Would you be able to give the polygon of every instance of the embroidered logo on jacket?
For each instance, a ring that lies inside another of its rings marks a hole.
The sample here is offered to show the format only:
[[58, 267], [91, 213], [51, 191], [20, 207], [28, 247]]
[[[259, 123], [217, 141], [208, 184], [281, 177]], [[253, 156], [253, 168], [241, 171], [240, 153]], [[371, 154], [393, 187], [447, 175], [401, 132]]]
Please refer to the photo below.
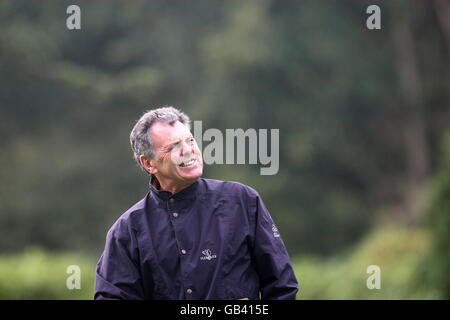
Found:
[[217, 257], [216, 255], [212, 255], [210, 249], [207, 249], [202, 251], [203, 256], [199, 258], [201, 259], [199, 260], [209, 260], [207, 261], [214, 259], [218, 258]]
[[272, 228], [273, 236], [276, 237], [280, 237], [279, 231], [278, 230], [276, 226], [275, 225], [274, 223], [272, 226]]

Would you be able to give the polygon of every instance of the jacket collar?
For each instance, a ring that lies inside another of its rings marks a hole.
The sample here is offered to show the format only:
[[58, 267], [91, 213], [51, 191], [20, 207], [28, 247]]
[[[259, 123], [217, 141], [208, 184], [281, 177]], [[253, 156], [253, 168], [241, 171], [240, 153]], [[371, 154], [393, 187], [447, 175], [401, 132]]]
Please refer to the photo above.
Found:
[[200, 177], [193, 183], [187, 187], [174, 194], [169, 191], [160, 190], [160, 186], [159, 182], [156, 177], [152, 175], [149, 184], [150, 191], [160, 199], [166, 201], [171, 198], [174, 198], [178, 200], [195, 198], [197, 191]]

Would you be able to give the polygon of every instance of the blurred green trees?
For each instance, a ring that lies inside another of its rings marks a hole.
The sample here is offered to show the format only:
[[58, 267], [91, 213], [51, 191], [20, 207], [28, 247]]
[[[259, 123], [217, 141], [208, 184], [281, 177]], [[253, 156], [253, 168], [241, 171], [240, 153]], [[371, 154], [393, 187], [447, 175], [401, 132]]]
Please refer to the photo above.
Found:
[[[345, 252], [326, 259], [310, 256], [297, 257], [294, 261], [294, 269], [299, 280], [300, 289], [296, 299], [439, 299], [444, 298], [432, 284], [426, 282], [420, 276], [420, 265], [422, 261], [421, 256], [426, 255], [430, 247], [430, 233], [424, 229], [408, 227], [391, 226], [379, 228], [364, 237], [361, 242]], [[367, 280], [372, 274], [365, 272], [370, 265], [377, 265], [380, 269], [381, 289], [368, 289]]]
[[[25, 299], [38, 300], [42, 299], [46, 300], [51, 299], [93, 299], [94, 290], [95, 260], [84, 255], [68, 252], [49, 252], [35, 247], [31, 247], [19, 254], [0, 255], [0, 300], [7, 299]], [[73, 273], [67, 273], [67, 268], [72, 265], [79, 266], [80, 274], [80, 288], [67, 289], [67, 280]]]
[[426, 255], [421, 267], [421, 274], [430, 287], [435, 288], [443, 298], [450, 299], [450, 132], [443, 138], [442, 149], [442, 155], [440, 165], [440, 169], [433, 181], [431, 188], [428, 214], [426, 217], [427, 225], [432, 231], [432, 238], [430, 251]]
[[290, 253], [328, 255], [345, 250], [381, 221], [417, 225], [423, 213], [420, 209], [428, 178], [434, 174], [439, 156], [438, 143], [449, 123], [450, 79], [447, 44], [449, 39], [433, 1], [378, 1], [382, 11], [382, 30], [370, 31], [365, 26], [369, 1], [197, 1], [169, 3], [165, 1], [78, 1], [82, 15], [82, 30], [68, 31], [65, 23], [68, 1], [55, 2], [46, 0], [35, 2], [4, 0], [0, 8], [0, 251], [15, 251], [36, 244], [52, 250], [78, 250], [100, 256], [107, 230], [118, 216], [147, 193], [147, 177], [134, 165], [127, 137], [135, 121], [147, 109], [164, 104], [180, 107], [194, 120], [203, 120], [203, 128], [280, 128], [280, 170], [276, 176], [260, 176], [258, 166], [214, 165], [205, 167], [205, 177], [242, 181], [259, 191], [277, 223]]

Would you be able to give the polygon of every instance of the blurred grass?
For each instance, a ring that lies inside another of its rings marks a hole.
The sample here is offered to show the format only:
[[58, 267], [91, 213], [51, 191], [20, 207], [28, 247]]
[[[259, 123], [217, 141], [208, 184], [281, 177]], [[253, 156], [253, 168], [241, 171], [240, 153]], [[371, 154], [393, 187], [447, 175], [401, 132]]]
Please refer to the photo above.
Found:
[[[433, 289], [426, 281], [423, 276], [422, 264], [430, 245], [430, 236], [428, 230], [417, 228], [410, 228], [389, 226], [381, 228], [375, 230], [348, 252], [339, 255], [333, 258], [321, 260], [314, 256], [306, 257], [300, 257], [293, 259], [295, 271], [300, 287], [297, 299], [361, 299], [365, 300], [378, 299], [441, 299], [437, 290]], [[376, 265], [380, 267], [381, 272], [381, 289], [367, 289], [366, 281], [373, 273], [366, 273], [367, 267], [371, 265]]]
[[[0, 299], [28, 299], [37, 300], [44, 299], [48, 300], [73, 299], [81, 300], [86, 299], [92, 299], [94, 290], [95, 262], [88, 258], [76, 253], [66, 252], [50, 252], [37, 248], [30, 248], [22, 253], [3, 255], [0, 258]], [[66, 285], [66, 281], [72, 274], [66, 273], [67, 267], [71, 265], [79, 265], [81, 272], [81, 288], [77, 289], [69, 290]]]
[[[334, 257], [323, 259], [313, 256], [294, 257], [293, 262], [300, 288], [297, 299], [440, 299], [439, 293], [431, 287], [421, 275], [420, 267], [430, 247], [430, 234], [426, 229], [397, 227], [390, 226], [376, 229], [353, 248]], [[0, 299], [92, 299], [94, 283], [96, 260], [80, 254], [68, 252], [50, 252], [37, 248], [31, 248], [21, 254], [0, 255]], [[66, 281], [69, 276], [66, 272], [68, 265], [78, 265], [81, 270], [81, 289], [67, 290]], [[369, 290], [366, 286], [367, 278], [371, 275], [366, 272], [368, 265], [378, 265], [381, 270], [381, 289]]]

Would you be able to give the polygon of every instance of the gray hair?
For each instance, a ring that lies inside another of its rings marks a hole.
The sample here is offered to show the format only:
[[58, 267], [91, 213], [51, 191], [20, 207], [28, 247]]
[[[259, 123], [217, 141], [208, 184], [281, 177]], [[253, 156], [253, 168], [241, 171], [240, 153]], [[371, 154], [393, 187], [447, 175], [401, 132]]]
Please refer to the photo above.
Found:
[[140, 156], [145, 155], [151, 158], [155, 159], [156, 155], [153, 141], [150, 129], [153, 124], [157, 122], [166, 123], [172, 125], [176, 122], [179, 121], [190, 129], [190, 120], [188, 116], [179, 110], [169, 106], [146, 111], [142, 117], [137, 122], [131, 132], [130, 137], [130, 142], [134, 157], [139, 166], [146, 172], [140, 161]]

